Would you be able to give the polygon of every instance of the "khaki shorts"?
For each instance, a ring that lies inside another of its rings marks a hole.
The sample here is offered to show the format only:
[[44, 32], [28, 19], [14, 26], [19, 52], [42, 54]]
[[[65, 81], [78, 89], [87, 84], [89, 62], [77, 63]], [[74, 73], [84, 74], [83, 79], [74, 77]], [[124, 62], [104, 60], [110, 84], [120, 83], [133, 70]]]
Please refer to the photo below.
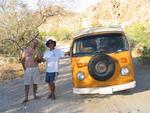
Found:
[[40, 83], [40, 72], [38, 67], [35, 67], [31, 68], [26, 68], [24, 75], [24, 79], [23, 77], [24, 80], [24, 83], [25, 85], [38, 84]]

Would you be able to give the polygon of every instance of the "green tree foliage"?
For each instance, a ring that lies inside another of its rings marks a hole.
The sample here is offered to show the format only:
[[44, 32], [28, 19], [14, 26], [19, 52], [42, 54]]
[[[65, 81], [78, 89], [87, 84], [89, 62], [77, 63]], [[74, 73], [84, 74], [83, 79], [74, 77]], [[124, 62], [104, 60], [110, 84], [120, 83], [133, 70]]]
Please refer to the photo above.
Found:
[[42, 56], [43, 54], [46, 49], [46, 47], [44, 43], [42, 42], [44, 41], [39, 41], [38, 48], [38, 50]]
[[133, 41], [137, 43], [135, 44], [141, 44], [147, 47], [150, 47], [150, 42], [149, 33], [148, 33], [145, 31], [149, 28], [147, 28], [141, 23], [137, 23], [139, 22], [135, 23], [132, 25], [126, 28], [126, 32]]
[[4, 0], [0, 2], [0, 24], [1, 22], [0, 29], [0, 47], [2, 47], [2, 49], [0, 49], [1, 54], [6, 54], [10, 53], [10, 55], [18, 55], [19, 52], [18, 49], [20, 50], [26, 47], [32, 39], [37, 37], [39, 35], [38, 32], [38, 28], [41, 24], [45, 23], [48, 17], [51, 17], [60, 13], [60, 10], [56, 8], [51, 8], [52, 6], [47, 7], [49, 8], [40, 9], [40, 6], [39, 9], [35, 12], [34, 12], [28, 9], [27, 5], [23, 3], [19, 0]]
[[40, 32], [40, 35], [43, 36], [51, 36], [55, 38], [55, 39], [59, 41], [63, 40], [67, 40], [71, 39], [73, 35], [73, 31], [70, 29], [68, 28], [70, 27], [66, 28], [68, 27], [65, 27], [61, 28], [55, 28], [50, 31], [46, 33], [47, 32]]
[[132, 25], [126, 28], [126, 30], [125, 30], [130, 39], [130, 41], [134, 42], [134, 44], [137, 48], [138, 47], [142, 48], [142, 58], [147, 59], [149, 59], [150, 61], [150, 26], [149, 28], [150, 24], [148, 23], [141, 23], [137, 22]]
[[94, 21], [92, 21], [91, 26], [94, 27], [98, 27], [103, 26], [96, 20]]

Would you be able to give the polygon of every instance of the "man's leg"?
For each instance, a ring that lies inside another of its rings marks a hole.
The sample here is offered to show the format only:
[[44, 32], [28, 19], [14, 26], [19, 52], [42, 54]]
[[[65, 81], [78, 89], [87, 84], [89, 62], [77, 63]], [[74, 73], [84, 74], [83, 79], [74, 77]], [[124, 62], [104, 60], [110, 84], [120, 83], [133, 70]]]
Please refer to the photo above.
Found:
[[51, 91], [52, 93], [51, 89], [51, 85], [52, 84], [48, 83], [49, 94], [48, 98], [51, 98], [52, 96]]
[[50, 85], [51, 83], [51, 94], [53, 99], [55, 99], [55, 82], [51, 82]]
[[37, 86], [38, 88], [37, 84], [33, 84], [33, 95], [36, 100], [37, 97], [36, 95], [37, 91]]
[[[52, 99], [55, 99], [55, 81], [54, 83], [55, 77], [55, 73], [48, 73], [46, 77], [46, 81], [48, 84], [50, 95], [47, 97], [50, 98], [52, 97]], [[49, 75], [48, 76], [48, 74], [49, 74]]]
[[33, 68], [34, 73], [32, 73], [32, 77], [33, 77], [32, 81], [33, 85], [33, 95], [35, 99], [39, 99], [40, 98], [36, 95], [37, 93], [38, 85], [40, 82], [40, 73], [38, 67], [34, 67], [36, 68]]
[[24, 103], [28, 101], [28, 97], [30, 88], [31, 80], [31, 72], [29, 68], [26, 68], [24, 75], [24, 79], [23, 77], [24, 81], [24, 86], [25, 98], [23, 102]]
[[50, 83], [48, 84], [49, 92], [51, 95], [51, 84]]
[[25, 90], [25, 98], [23, 102], [24, 103], [28, 101], [28, 97], [30, 85], [25, 85], [24, 92]]
[[52, 98], [55, 99], [55, 83], [53, 82], [51, 82], [48, 84], [50, 96], [49, 94], [48, 98]]

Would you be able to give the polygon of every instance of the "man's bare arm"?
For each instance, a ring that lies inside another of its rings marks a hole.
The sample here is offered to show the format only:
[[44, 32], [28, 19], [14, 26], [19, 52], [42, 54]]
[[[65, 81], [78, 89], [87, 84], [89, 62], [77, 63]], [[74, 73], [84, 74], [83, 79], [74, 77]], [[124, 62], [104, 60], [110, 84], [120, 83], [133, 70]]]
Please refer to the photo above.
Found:
[[24, 50], [21, 54], [20, 59], [20, 63], [21, 61], [24, 71], [26, 69], [25, 64], [25, 53]]
[[46, 61], [40, 53], [38, 52], [36, 59], [36, 60], [38, 63], [45, 62]]

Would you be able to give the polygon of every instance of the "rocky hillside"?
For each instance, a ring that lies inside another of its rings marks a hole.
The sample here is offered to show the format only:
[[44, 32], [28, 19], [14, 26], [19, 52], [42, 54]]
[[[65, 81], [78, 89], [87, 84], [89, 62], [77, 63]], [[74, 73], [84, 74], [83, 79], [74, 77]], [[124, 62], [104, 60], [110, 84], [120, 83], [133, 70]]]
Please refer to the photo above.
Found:
[[92, 6], [91, 6], [84, 11], [84, 12], [79, 14], [79, 13], [70, 12], [63, 9], [61, 9], [61, 15], [54, 16], [53, 18], [49, 18], [45, 24], [44, 24], [40, 27], [40, 31], [47, 32], [54, 28], [70, 27], [70, 29], [74, 30], [78, 27], [86, 27], [90, 26], [94, 24], [102, 24], [108, 22], [110, 23], [115, 21], [115, 22], [124, 24], [128, 25], [133, 23], [134, 22], [139, 21], [146, 22], [150, 22], [150, 0], [106, 0], [101, 0], [101, 1]]
[[67, 10], [65, 10], [62, 8], [57, 6], [61, 12], [57, 15], [49, 18], [47, 19], [46, 23], [42, 24], [39, 28], [40, 31], [43, 32], [48, 32], [52, 29], [57, 28], [64, 28], [69, 26], [71, 28], [69, 29], [75, 30], [77, 26], [80, 26], [80, 22], [83, 17], [82, 15], [77, 13], [71, 12]]
[[100, 21], [101, 20], [113, 20], [113, 19], [118, 21], [121, 22], [139, 21], [149, 21], [150, 19], [150, 1], [148, 0], [106, 0], [100, 0], [102, 1], [88, 8], [83, 14], [86, 15], [87, 18], [95, 19]]

